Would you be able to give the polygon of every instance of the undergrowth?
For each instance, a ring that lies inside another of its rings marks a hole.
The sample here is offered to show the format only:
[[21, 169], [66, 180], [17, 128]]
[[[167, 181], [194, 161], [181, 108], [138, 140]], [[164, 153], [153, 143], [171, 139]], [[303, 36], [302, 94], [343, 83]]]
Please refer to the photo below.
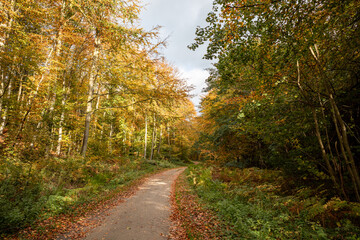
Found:
[[50, 158], [45, 161], [31, 162], [17, 161], [15, 157], [1, 162], [0, 167], [0, 238], [14, 233], [39, 221], [61, 214], [71, 211], [77, 206], [86, 202], [92, 201], [100, 195], [105, 195], [110, 192], [120, 188], [149, 173], [162, 169], [177, 167], [176, 163], [162, 160], [146, 161], [142, 159], [132, 158], [127, 158], [111, 159], [99, 161], [95, 158], [85, 159], [80, 156], [66, 159], [56, 158]]
[[360, 227], [356, 224], [360, 223], [360, 207], [358, 203], [347, 202], [335, 197], [328, 199], [323, 196], [314, 189], [300, 186], [292, 191], [293, 195], [283, 194], [282, 188], [287, 183], [280, 171], [264, 170], [256, 168], [239, 169], [206, 167], [199, 165], [188, 167], [187, 173], [188, 179], [193, 190], [199, 195], [202, 202], [210, 209], [217, 213], [220, 219], [224, 221], [228, 228], [223, 230], [223, 239], [341, 239], [360, 239]]

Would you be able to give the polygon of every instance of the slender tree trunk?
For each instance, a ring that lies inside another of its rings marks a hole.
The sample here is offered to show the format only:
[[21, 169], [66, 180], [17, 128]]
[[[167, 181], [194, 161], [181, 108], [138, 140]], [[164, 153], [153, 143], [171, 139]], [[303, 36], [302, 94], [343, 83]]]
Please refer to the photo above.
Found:
[[69, 132], [69, 143], [67, 152], [67, 156], [70, 156], [71, 152], [71, 148], [73, 143], [73, 141], [71, 141], [72, 137], [71, 132]]
[[168, 125], [169, 124], [166, 125], [167, 131], [167, 135], [168, 145], [170, 146], [171, 145], [170, 136], [170, 129]]
[[316, 43], [314, 46], [315, 51], [310, 47], [311, 53], [316, 61], [319, 71], [322, 80], [326, 91], [327, 96], [328, 96], [332, 114], [334, 123], [339, 141], [341, 151], [346, 164], [353, 183], [357, 201], [360, 201], [360, 197], [359, 193], [360, 187], [360, 179], [356, 164], [348, 141], [347, 130], [344, 122], [342, 118], [334, 97], [334, 92], [329, 82], [329, 78], [324, 70], [324, 68], [320, 60], [320, 56]]
[[[333, 153], [330, 142], [330, 140], [328, 132], [327, 127], [325, 127], [325, 133], [327, 146], [328, 152], [329, 150], [330, 157], [334, 166], [334, 174], [338, 173], [340, 183], [339, 184], [339, 189], [342, 193], [345, 198], [345, 199], [349, 200], [349, 199], [346, 193], [344, 185], [342, 173], [341, 162], [339, 162], [341, 158], [340, 157], [336, 158]], [[320, 94], [318, 94], [319, 101], [322, 115], [322, 116], [325, 122], [326, 118], [326, 116], [324, 110], [325, 107], [324, 104], [321, 99]]]
[[353, 186], [355, 193], [356, 198], [359, 202], [360, 200], [359, 189], [357, 185], [353, 170], [351, 167], [351, 166], [344, 148], [341, 133], [338, 124], [336, 116], [334, 112], [332, 110], [332, 115], [336, 131], [336, 132], [338, 136], [340, 148], [342, 155], [343, 159], [344, 157], [345, 163], [347, 168], [353, 183]]
[[[6, 31], [3, 36], [3, 38], [0, 34], [0, 53], [3, 52], [8, 40], [10, 36], [10, 33], [12, 30], [14, 20], [12, 16], [15, 12], [15, 8], [16, 2], [15, 0], [11, 0], [9, 4], [9, 10], [7, 13], [7, 18], [4, 22], [6, 23], [0, 23], [0, 26], [4, 27], [6, 30]], [[0, 6], [2, 8], [4, 8], [4, 6]]]
[[161, 143], [162, 139], [162, 128], [160, 124], [159, 129], [160, 127], [159, 132], [159, 141], [157, 150], [157, 154], [160, 154]]
[[128, 140], [129, 143], [128, 154], [131, 154], [132, 148], [132, 143], [133, 139], [132, 136], [132, 132], [130, 129], [129, 133], [129, 137], [128, 135], [129, 141]]
[[126, 154], [127, 148], [126, 147], [127, 133], [125, 130], [125, 127], [124, 129], [124, 133], [123, 146], [123, 150], [124, 156]]
[[101, 42], [97, 32], [95, 34], [95, 44], [94, 48], [92, 65], [90, 71], [89, 83], [88, 88], [88, 94], [86, 112], [85, 123], [85, 127], [83, 136], [83, 140], [81, 149], [80, 154], [85, 157], [87, 149], [91, 119], [92, 113], [92, 104], [94, 88], [97, 72], [97, 67], [100, 51], [100, 46]]
[[21, 77], [20, 80], [18, 93], [17, 100], [19, 106], [20, 106], [20, 102], [22, 94], [23, 81], [23, 77]]
[[2, 115], [3, 102], [4, 96], [5, 86], [4, 81], [5, 83], [5, 79], [3, 71], [1, 73], [0, 91], [0, 97], [1, 95], [0, 100], [0, 118]]
[[[49, 98], [50, 105], [48, 111], [44, 111], [47, 116], [47, 120], [46, 123], [48, 128], [49, 134], [49, 138], [51, 142], [51, 148], [47, 148], [47, 154], [52, 151], [55, 143], [54, 142], [54, 113], [57, 96], [58, 81], [61, 79], [61, 75], [64, 75], [64, 70], [59, 70], [60, 66], [56, 62], [55, 64], [56, 68], [51, 75], [52, 75], [52, 83], [49, 90], [50, 93]], [[64, 0], [62, 2], [60, 13], [60, 19], [59, 23], [60, 23], [55, 41], [55, 51], [54, 60], [57, 62], [62, 62], [61, 58], [61, 54], [63, 47], [63, 31], [65, 23], [65, 19], [66, 1]], [[58, 140], [57, 143], [58, 146]]]
[[[96, 96], [97, 94], [96, 99], [95, 110], [98, 110], [100, 105], [100, 84], [98, 84], [97, 90], [96, 92]], [[95, 114], [94, 119], [94, 123], [92, 128], [93, 130], [93, 137], [95, 137], [97, 132], [97, 126], [98, 118]], [[102, 127], [100, 132], [100, 136], [102, 136], [104, 132], [104, 128]], [[103, 115], [104, 118], [106, 116], [106, 112], [104, 112]]]
[[[346, 192], [345, 191], [344, 181], [343, 177], [342, 168], [341, 161], [339, 164], [339, 176], [340, 180], [341, 188], [344, 189], [345, 194]], [[335, 141], [335, 150], [337, 155], [337, 159], [339, 159], [340, 160], [341, 158], [338, 148], [338, 143], [339, 142]], [[346, 194], [345, 196], [345, 198], [348, 200], [350, 200], [348, 196]], [[344, 165], [347, 166], [347, 164]]]
[[[61, 154], [61, 146], [63, 135], [63, 125], [65, 118], [65, 110], [62, 110], [60, 118], [58, 134], [58, 141], [57, 145], [56, 154], [59, 155]], [[63, 100], [62, 102], [63, 108], [65, 104], [65, 100]]]
[[313, 106], [312, 110], [315, 126], [315, 131], [320, 147], [323, 159], [324, 159], [327, 167], [327, 169], [334, 184], [336, 188], [340, 190], [340, 185], [338, 184], [334, 170], [330, 163], [329, 159], [324, 146], [320, 132], [316, 111], [314, 107]]
[[348, 140], [347, 129], [345, 124], [342, 118], [338, 108], [336, 104], [332, 94], [330, 94], [330, 102], [333, 106], [333, 107], [335, 114], [336, 117], [339, 123], [340, 131], [341, 129], [342, 140], [347, 154], [350, 162], [350, 164], [353, 170], [355, 179], [359, 189], [360, 187], [360, 179], [352, 152]]
[[332, 107], [332, 115], [335, 127], [339, 141], [340, 149], [349, 173], [352, 180], [353, 181], [354, 189], [357, 201], [360, 201], [360, 190], [359, 186], [357, 179], [358, 173], [356, 167], [354, 168], [349, 158], [348, 153], [346, 150], [343, 132], [341, 132], [341, 124], [339, 123], [339, 119], [337, 115], [333, 106]]
[[113, 128], [113, 123], [110, 123], [110, 127], [109, 138], [109, 152], [112, 153], [112, 142]]
[[76, 50], [72, 50], [72, 52], [70, 55], [70, 61], [63, 76], [62, 89], [62, 91], [61, 112], [59, 124], [58, 135], [56, 154], [59, 155], [61, 154], [61, 150], [63, 134], [63, 128], [65, 119], [66, 109], [66, 103], [68, 95], [70, 92], [70, 87], [67, 87], [67, 81], [66, 81], [70, 76], [71, 70], [73, 66], [74, 62], [74, 51]]
[[147, 141], [148, 135], [147, 137], [148, 133], [148, 124], [147, 113], [145, 113], [145, 129], [144, 144], [144, 158], [146, 161], [147, 157]]
[[153, 158], [154, 152], [154, 150], [156, 139], [156, 115], [154, 112], [153, 123], [153, 129], [152, 138], [151, 147], [151, 151], [150, 162]]
[[61, 151], [61, 146], [63, 134], [63, 127], [65, 119], [65, 110], [67, 95], [66, 80], [66, 76], [64, 76], [63, 81], [63, 96], [61, 104], [61, 114], [59, 123], [58, 138], [56, 152], [57, 155], [60, 155]]
[[2, 115], [2, 121], [0, 127], [0, 135], [2, 135], [4, 131], [8, 115], [8, 111], [10, 103], [11, 94], [12, 86], [12, 78], [10, 78], [9, 81], [9, 83], [7, 91], [7, 98], [8, 102], [3, 110]]

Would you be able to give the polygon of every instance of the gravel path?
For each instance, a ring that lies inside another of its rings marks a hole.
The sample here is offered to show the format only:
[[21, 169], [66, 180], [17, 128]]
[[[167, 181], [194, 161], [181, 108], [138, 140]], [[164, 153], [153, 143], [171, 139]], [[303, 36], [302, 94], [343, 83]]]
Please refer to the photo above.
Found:
[[123, 203], [115, 207], [110, 211], [108, 216], [104, 220], [101, 225], [89, 232], [85, 238], [87, 240], [101, 240], [105, 239], [112, 240], [156, 240], [167, 239], [167, 235], [169, 234], [170, 222], [170, 203], [169, 199], [170, 195], [171, 185], [177, 177], [185, 168], [177, 168], [157, 174], [149, 178], [144, 184], [140, 186], [138, 192]]

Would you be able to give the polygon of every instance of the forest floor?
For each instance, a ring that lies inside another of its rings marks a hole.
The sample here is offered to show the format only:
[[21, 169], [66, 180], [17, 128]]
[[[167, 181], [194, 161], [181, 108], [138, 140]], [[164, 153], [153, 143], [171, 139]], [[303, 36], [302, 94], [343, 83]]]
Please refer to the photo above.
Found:
[[[164, 239], [168, 239], [169, 230], [171, 223], [169, 218], [170, 214], [170, 193], [172, 184], [178, 176], [186, 168], [173, 169], [151, 176], [140, 186], [138, 191], [132, 196], [123, 202], [107, 211], [106, 216], [101, 219], [95, 228], [83, 229], [83, 232], [87, 232], [85, 239], [124, 239], [128, 240], [135, 239], [139, 240]], [[70, 239], [73, 237], [71, 231], [57, 239]]]

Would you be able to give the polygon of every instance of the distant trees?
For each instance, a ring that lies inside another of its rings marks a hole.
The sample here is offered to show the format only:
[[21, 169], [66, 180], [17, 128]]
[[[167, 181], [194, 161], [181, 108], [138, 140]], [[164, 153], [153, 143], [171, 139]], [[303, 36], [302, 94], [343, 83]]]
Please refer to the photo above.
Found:
[[206, 41], [211, 41], [205, 58], [218, 60], [208, 81], [208, 94], [202, 101], [203, 115], [199, 120], [203, 129], [201, 141], [205, 154], [226, 162], [237, 160], [245, 164], [267, 167], [279, 167], [300, 177], [324, 181], [331, 181], [333, 186], [343, 198], [360, 201], [359, 162], [359, 75], [360, 71], [359, 52], [360, 41], [359, 18], [360, 5], [358, 1], [335, 1], [331, 0], [311, 1], [229, 1], [215, 0], [214, 11], [208, 14], [208, 27], [198, 28], [196, 41], [190, 48], [195, 49]]

